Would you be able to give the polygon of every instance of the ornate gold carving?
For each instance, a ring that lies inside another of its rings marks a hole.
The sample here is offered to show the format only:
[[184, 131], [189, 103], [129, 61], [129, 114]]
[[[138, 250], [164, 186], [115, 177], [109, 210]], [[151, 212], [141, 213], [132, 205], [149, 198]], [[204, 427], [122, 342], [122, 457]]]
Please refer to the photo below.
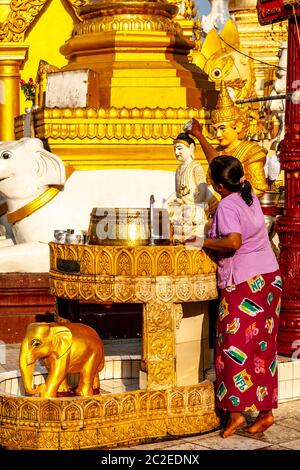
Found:
[[113, 297], [113, 286], [112, 279], [109, 277], [101, 276], [96, 276], [95, 285], [96, 283], [96, 298], [100, 300], [105, 302], [112, 299]]
[[195, 276], [194, 289], [194, 293], [193, 297], [200, 299], [204, 299], [205, 297], [208, 301], [209, 300], [216, 298], [218, 296], [215, 296], [216, 291], [214, 289], [214, 282], [209, 276], [207, 277], [201, 276], [197, 276], [196, 278]]
[[57, 280], [55, 283], [55, 290], [57, 294], [57, 297], [63, 297], [65, 293], [64, 284], [62, 281]]
[[213, 264], [216, 270], [216, 265], [215, 263], [212, 259], [208, 257], [204, 251], [200, 250], [194, 251], [196, 250], [192, 250], [193, 262], [192, 269], [192, 273], [197, 274], [207, 274], [211, 272], [211, 268]]
[[121, 279], [115, 283], [115, 297], [117, 302], [127, 302], [133, 297], [134, 287], [130, 281], [131, 280]]
[[192, 288], [191, 284], [188, 279], [182, 278], [176, 278], [175, 288], [176, 292], [176, 296], [180, 301], [185, 302], [189, 300], [192, 296], [193, 295]]
[[43, 108], [45, 104], [44, 100], [46, 89], [47, 74], [52, 72], [56, 72], [59, 71], [59, 68], [55, 66], [50, 64], [46, 61], [44, 60], [40, 60], [39, 62], [36, 79], [36, 92], [38, 96], [37, 105]]
[[116, 15], [103, 16], [85, 21], [81, 23], [76, 24], [73, 29], [72, 36], [76, 36], [88, 34], [114, 32], [123, 32], [127, 33], [133, 31], [133, 32], [140, 31], [138, 32], [162, 31], [170, 34], [179, 35], [182, 33], [181, 29], [178, 23], [176, 23], [169, 19], [162, 16], [153, 16], [140, 14], [124, 15]]
[[49, 432], [45, 431], [47, 432], [40, 432], [38, 436], [38, 448], [42, 450], [47, 450], [58, 449], [59, 447], [59, 441], [58, 437], [59, 437], [57, 432]]
[[[162, 389], [160, 387], [168, 388], [172, 387], [175, 383], [174, 370], [174, 361], [168, 361], [160, 361], [159, 362], [153, 361], [149, 362], [148, 366], [148, 381], [149, 385], [148, 386], [150, 390]], [[174, 377], [172, 381], [170, 381], [170, 377]], [[149, 379], [151, 377], [151, 382]]]
[[68, 1], [74, 10], [74, 12], [79, 20], [82, 21], [82, 19], [80, 15], [81, 8], [88, 3], [88, 0], [68, 0]]
[[80, 264], [80, 269], [83, 274], [92, 274], [95, 272], [94, 265], [94, 258], [93, 254], [89, 248], [88, 247], [84, 247], [81, 254], [80, 259], [81, 259]]
[[[164, 276], [177, 276], [191, 278], [195, 275], [216, 273], [216, 263], [202, 250], [188, 250], [182, 245], [158, 246], [133, 247], [88, 245], [86, 246], [79, 245], [61, 244], [52, 242], [49, 244], [51, 256], [55, 259], [66, 259], [77, 260], [82, 266], [82, 258], [86, 252], [88, 252], [95, 270], [92, 274], [100, 276], [110, 275], [114, 276], [118, 275], [125, 276], [145, 276], [149, 277]], [[68, 275], [64, 273], [64, 278]]]
[[249, 126], [249, 113], [247, 108], [243, 109], [236, 106], [230, 96], [226, 85], [224, 81], [221, 81], [220, 93], [219, 94], [216, 109], [212, 111], [211, 118], [213, 124], [227, 122], [231, 121], [235, 122], [240, 121], [243, 125], [243, 131], [246, 132]]
[[129, 417], [131, 413], [132, 413], [136, 412], [137, 406], [136, 401], [133, 396], [127, 396], [122, 400], [121, 405], [121, 412], [124, 417]]
[[20, 420], [21, 424], [25, 425], [29, 422], [37, 422], [38, 420], [38, 407], [35, 403], [23, 403], [20, 409], [19, 414], [20, 412]]
[[174, 272], [172, 259], [170, 255], [167, 251], [165, 251], [160, 254], [159, 255], [157, 261], [157, 275], [161, 275], [163, 276], [172, 274]]
[[137, 277], [136, 282], [135, 289], [135, 293], [137, 300], [142, 302], [143, 303], [144, 303], [154, 298], [155, 292], [154, 284], [153, 283], [151, 279], [152, 278], [144, 278], [139, 279]]
[[79, 287], [77, 283], [66, 282], [65, 285], [65, 290], [67, 294], [68, 298], [72, 299], [77, 298], [79, 290]]
[[174, 297], [175, 291], [175, 287], [171, 278], [166, 276], [167, 277], [163, 276], [163, 277], [157, 279], [156, 286], [156, 295], [158, 299], [164, 302], [168, 302], [172, 300]]
[[175, 320], [176, 329], [179, 329], [180, 327], [181, 322], [183, 317], [183, 309], [181, 304], [174, 304], [174, 308]]
[[102, 417], [102, 409], [99, 403], [92, 401], [87, 406], [84, 411], [84, 418], [86, 422], [91, 423], [92, 421], [93, 420], [98, 419]]
[[165, 394], [162, 392], [156, 392], [149, 397], [150, 399], [148, 400], [149, 404], [149, 408], [151, 412], [155, 416], [160, 415], [166, 410], [168, 405]]
[[[175, 387], [168, 390], [152, 391], [138, 391], [109, 395], [101, 395], [90, 397], [77, 397], [65, 399], [34, 398], [5, 396], [1, 393], [0, 400], [2, 404], [0, 414], [1, 422], [0, 445], [10, 449], [51, 449], [56, 450], [102, 448], [128, 444], [169, 435], [185, 435], [198, 432], [206, 432], [216, 428], [219, 424], [214, 407], [214, 392], [212, 383], [206, 381], [191, 387]], [[165, 378], [164, 369], [159, 367], [156, 374], [157, 364], [151, 365], [155, 377]]]
[[132, 273], [132, 260], [130, 254], [127, 252], [122, 250], [117, 256], [116, 261], [116, 275], [123, 275], [130, 276]]
[[76, 402], [72, 402], [70, 403], [65, 403], [63, 409], [62, 417], [63, 427], [66, 428], [70, 427], [74, 427], [72, 422], [76, 421], [80, 421], [79, 422], [78, 424], [82, 424], [83, 418], [83, 410]]
[[104, 417], [110, 419], [108, 420], [113, 420], [114, 418], [118, 413], [119, 412], [118, 407], [118, 402], [114, 397], [108, 399], [104, 406]]
[[94, 290], [95, 288], [93, 283], [91, 282], [80, 282], [79, 285], [79, 292], [83, 299], [84, 300], [91, 300], [94, 296]]
[[[144, 302], [143, 319], [143, 349], [142, 370], [147, 372], [147, 390], [173, 389], [176, 382], [175, 359], [175, 326], [179, 327], [182, 316], [182, 307], [172, 302], [194, 301], [205, 300], [216, 297], [215, 265], [202, 250], [188, 250], [183, 246], [157, 246], [133, 247], [62, 245], [51, 243], [51, 256], [55, 257], [50, 266], [56, 266], [56, 256], [66, 260], [70, 257], [77, 259], [81, 267], [81, 271], [77, 276], [53, 270], [50, 273], [50, 289], [55, 295], [64, 288], [64, 296], [68, 298], [69, 292], [85, 300], [111, 302]], [[119, 401], [112, 399], [107, 399], [103, 412], [104, 419], [117, 424], [121, 415], [130, 416], [138, 406], [133, 401], [129, 401], [122, 407]], [[134, 430], [129, 428], [125, 432], [122, 426], [122, 433], [129, 439], [138, 438]], [[149, 406], [157, 406], [160, 413], [164, 412], [164, 405], [160, 404], [161, 399], [157, 398], [157, 403], [151, 402]], [[110, 445], [110, 434], [102, 435], [101, 446]], [[89, 263], [82, 261], [88, 252]], [[144, 411], [148, 410], [147, 405], [143, 403]], [[96, 272], [89, 272], [92, 265]], [[110, 272], [110, 275], [100, 275], [104, 272]], [[78, 446], [75, 440], [72, 445]], [[122, 442], [120, 436], [117, 442]], [[69, 288], [73, 283], [74, 289]], [[99, 413], [95, 411], [95, 417]]]
[[45, 400], [42, 404], [40, 414], [40, 420], [46, 422], [47, 424], [52, 422], [53, 423], [59, 423], [59, 422], [61, 418], [60, 407], [57, 406], [54, 402]]
[[103, 275], [110, 275], [113, 273], [112, 266], [112, 258], [111, 254], [104, 249], [103, 249], [99, 252], [97, 252], [96, 257], [96, 273]]
[[[36, 137], [54, 139], [60, 138], [64, 140], [77, 138], [81, 141], [99, 140], [111, 143], [116, 142], [120, 143], [135, 139], [153, 140], [157, 143], [173, 142], [174, 138], [181, 132], [183, 123], [192, 118], [196, 118], [202, 123], [210, 117], [207, 111], [190, 108], [119, 108], [111, 107], [110, 109], [98, 108], [69, 108], [59, 109], [45, 108], [35, 112], [35, 127]], [[16, 120], [15, 125], [16, 136], [22, 137], [23, 130], [23, 117], [19, 116]]]
[[144, 332], [143, 337], [146, 342], [144, 353], [144, 360], [146, 369], [148, 372], [148, 389], [151, 390], [159, 389], [173, 386], [175, 383], [175, 311], [173, 303], [166, 304], [158, 301], [149, 301], [144, 308]]
[[[164, 302], [201, 301], [217, 297], [215, 278], [216, 265], [203, 250], [186, 250], [184, 246], [129, 247], [66, 245], [50, 243], [50, 261], [51, 265], [50, 278], [50, 285], [51, 293], [59, 297], [64, 295], [68, 298], [76, 298], [82, 294], [83, 298], [87, 300], [125, 302], [147, 302], [155, 297]], [[80, 266], [80, 275], [75, 275], [56, 271], [57, 259], [69, 259], [78, 261]]]
[[51, 270], [55, 270], [56, 268], [56, 259], [57, 259], [54, 253], [54, 248], [53, 246], [49, 246], [50, 256], [50, 268]]
[[188, 255], [186, 251], [182, 250], [177, 256], [176, 265], [177, 266], [177, 270], [176, 274], [181, 275], [191, 274], [191, 269], [190, 260]]
[[152, 260], [150, 254], [143, 250], [138, 256], [137, 259], [136, 266], [136, 272], [138, 276], [147, 276], [151, 275], [153, 269], [152, 266]]
[[6, 399], [3, 400], [2, 409], [2, 414], [3, 418], [12, 419], [13, 421], [17, 419], [18, 414], [17, 403], [16, 399], [12, 400]]
[[170, 402], [173, 413], [175, 413], [175, 414], [181, 411], [182, 407], [183, 409], [185, 405], [184, 400], [184, 394], [181, 392], [183, 391], [176, 391], [172, 393], [171, 396]]
[[[24, 41], [25, 34], [31, 23], [39, 14], [48, 0], [11, 0], [10, 7], [10, 11], [5, 21], [0, 24], [0, 41], [15, 42], [19, 42]], [[68, 0], [69, 3], [78, 19], [80, 19], [79, 12], [80, 8], [88, 2], [85, 0]]]
[[74, 249], [74, 246], [70, 245], [64, 245], [64, 254], [67, 259], [74, 261], [78, 259], [78, 253], [76, 249]]
[[[238, 52], [242, 48], [236, 22], [229, 18], [221, 32], [219, 33], [213, 28], [207, 35], [200, 49], [199, 44], [192, 52], [192, 59], [195, 64], [208, 74], [209, 80], [215, 82], [218, 89], [220, 88], [220, 82], [224, 81], [227, 87], [231, 87], [234, 94], [234, 100], [241, 100], [247, 98], [256, 97], [255, 86], [256, 79], [253, 60], [242, 57]], [[235, 120], [234, 114], [235, 110], [225, 106], [222, 110], [214, 111], [214, 118], [215, 122], [222, 122], [230, 120]], [[246, 118], [250, 113], [258, 119], [255, 106], [248, 104], [242, 106]], [[239, 112], [240, 107], [236, 107], [236, 111]]]
[[152, 341], [149, 348], [149, 356], [153, 356], [157, 355], [162, 356], [169, 360], [172, 360], [173, 358], [174, 353], [173, 348], [173, 332], [161, 332], [154, 335], [153, 336]]

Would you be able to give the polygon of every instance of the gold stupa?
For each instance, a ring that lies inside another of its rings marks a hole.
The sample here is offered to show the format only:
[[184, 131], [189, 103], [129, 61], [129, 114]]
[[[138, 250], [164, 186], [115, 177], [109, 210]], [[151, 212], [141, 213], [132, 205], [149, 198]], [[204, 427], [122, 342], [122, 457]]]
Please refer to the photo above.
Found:
[[[179, 24], [173, 21], [178, 8], [165, 0], [108, 1], [102, 0], [96, 3], [91, 2], [81, 8], [80, 13], [82, 21], [75, 23], [71, 37], [61, 48], [61, 52], [69, 62], [61, 71], [89, 70], [95, 74], [94, 88], [90, 90], [94, 104], [89, 107], [44, 108], [35, 113], [35, 132], [37, 137], [47, 139], [51, 150], [78, 169], [137, 168], [174, 170], [177, 164], [173, 154], [172, 143], [186, 121], [194, 117], [203, 122], [210, 114], [216, 103], [217, 94], [213, 83], [209, 82], [205, 73], [189, 61], [188, 54], [195, 44], [184, 35]], [[21, 117], [16, 124], [16, 134], [20, 138], [23, 126]]]
[[258, 96], [267, 95], [270, 91], [269, 87], [275, 77], [276, 70], [274, 66], [278, 64], [278, 52], [281, 43], [287, 40], [287, 23], [286, 21], [262, 27], [258, 21], [257, 10], [256, 8], [257, 0], [229, 0], [229, 10], [234, 16], [237, 23], [242, 49], [246, 51], [248, 55], [254, 58], [254, 65], [256, 80], [256, 91]]

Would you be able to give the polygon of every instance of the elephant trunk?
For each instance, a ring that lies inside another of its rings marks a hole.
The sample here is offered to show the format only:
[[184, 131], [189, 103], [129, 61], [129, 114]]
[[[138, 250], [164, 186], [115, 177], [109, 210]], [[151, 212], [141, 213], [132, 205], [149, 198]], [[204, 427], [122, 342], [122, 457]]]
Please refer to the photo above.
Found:
[[36, 392], [32, 385], [34, 369], [34, 360], [29, 353], [28, 348], [28, 342], [24, 340], [21, 347], [19, 363], [22, 379], [23, 385], [26, 393], [33, 396]]

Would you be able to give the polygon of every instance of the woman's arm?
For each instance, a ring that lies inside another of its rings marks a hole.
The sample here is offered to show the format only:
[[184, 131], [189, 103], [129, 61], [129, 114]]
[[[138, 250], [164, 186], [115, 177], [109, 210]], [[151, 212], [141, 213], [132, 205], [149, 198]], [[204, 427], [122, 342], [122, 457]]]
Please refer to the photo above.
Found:
[[241, 247], [242, 243], [242, 238], [240, 233], [231, 233], [226, 236], [218, 239], [219, 238], [208, 238], [204, 239], [203, 246], [204, 247], [208, 248], [215, 251], [227, 251], [229, 252], [238, 250]]
[[186, 246], [194, 247], [200, 249], [204, 247], [208, 248], [215, 251], [231, 252], [237, 250], [241, 247], [242, 243], [242, 238], [240, 233], [229, 233], [228, 235], [221, 238], [204, 238], [196, 236], [190, 238], [185, 240]]
[[218, 153], [208, 141], [207, 141], [202, 132], [202, 126], [197, 120], [193, 118], [191, 121], [192, 121], [191, 126], [185, 131], [189, 134], [196, 137], [201, 145], [204, 153], [208, 162], [209, 163], [210, 163], [212, 159], [219, 155], [218, 154]]

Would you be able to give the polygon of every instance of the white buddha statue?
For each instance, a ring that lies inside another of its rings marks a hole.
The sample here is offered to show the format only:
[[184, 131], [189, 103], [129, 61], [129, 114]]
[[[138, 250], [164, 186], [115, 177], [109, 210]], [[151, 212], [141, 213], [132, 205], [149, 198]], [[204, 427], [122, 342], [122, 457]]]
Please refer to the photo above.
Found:
[[175, 177], [175, 192], [168, 198], [166, 202], [169, 209], [171, 224], [174, 230], [174, 239], [178, 241], [182, 241], [187, 237], [195, 235], [202, 236], [209, 213], [217, 205], [217, 200], [213, 194], [212, 188], [208, 187], [204, 170], [200, 162], [195, 159], [195, 149], [196, 145], [194, 139], [186, 133], [181, 133], [176, 138], [173, 143], [175, 155], [180, 164], [176, 170]]

